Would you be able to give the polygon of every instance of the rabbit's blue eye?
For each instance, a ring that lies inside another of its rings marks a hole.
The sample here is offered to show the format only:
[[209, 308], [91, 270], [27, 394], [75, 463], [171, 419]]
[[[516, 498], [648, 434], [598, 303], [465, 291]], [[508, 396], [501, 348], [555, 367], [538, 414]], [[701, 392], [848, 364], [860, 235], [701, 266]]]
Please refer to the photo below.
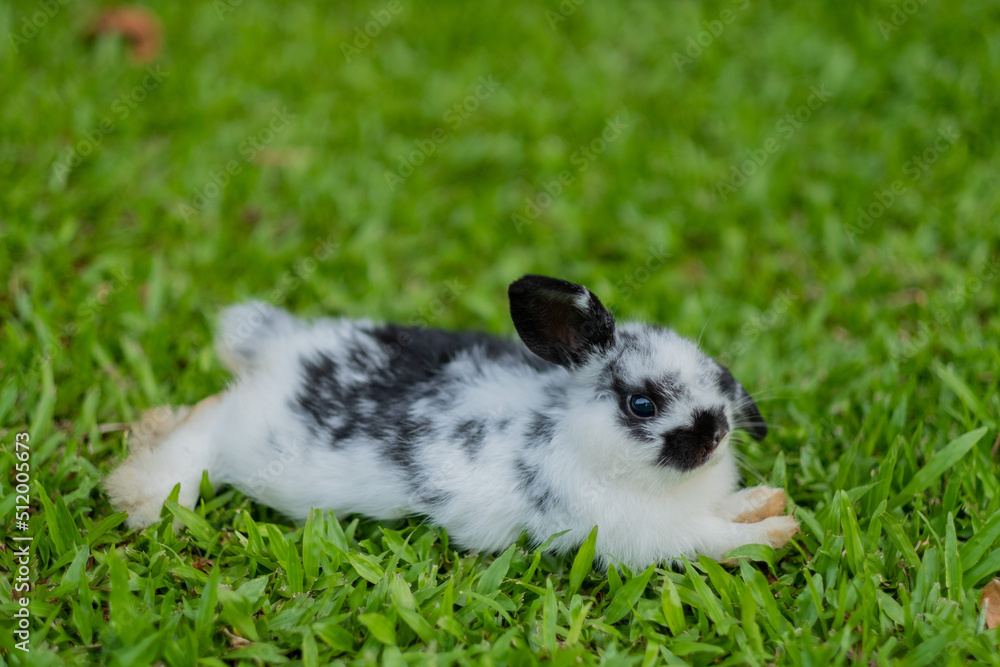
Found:
[[655, 413], [655, 407], [653, 403], [648, 397], [641, 395], [632, 395], [628, 397], [628, 404], [631, 411], [637, 416], [643, 418], [652, 417]]

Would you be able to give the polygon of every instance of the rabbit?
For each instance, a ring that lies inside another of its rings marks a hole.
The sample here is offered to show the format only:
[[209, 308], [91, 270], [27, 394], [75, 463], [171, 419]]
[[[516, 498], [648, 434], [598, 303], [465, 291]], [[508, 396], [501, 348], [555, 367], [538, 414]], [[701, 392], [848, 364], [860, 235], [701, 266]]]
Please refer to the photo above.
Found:
[[619, 563], [637, 572], [653, 564], [701, 554], [722, 562], [732, 549], [754, 542], [782, 548], [799, 529], [795, 517], [786, 514], [786, 492], [761, 486], [737, 490], [739, 476], [732, 449], [732, 430], [743, 427], [758, 441], [768, 432], [756, 404], [728, 370], [671, 329], [643, 323], [617, 323], [609, 310], [584, 285], [528, 274], [509, 285], [510, 316], [522, 343], [481, 333], [447, 331], [345, 319], [322, 319], [309, 324], [267, 304], [253, 302], [225, 309], [216, 345], [221, 360], [237, 377], [226, 390], [190, 408], [152, 410], [132, 434], [129, 457], [104, 483], [113, 505], [128, 513], [127, 525], [139, 529], [159, 520], [163, 502], [179, 482], [179, 503], [190, 508], [197, 502], [203, 470], [214, 485], [228, 484], [293, 519], [304, 520], [312, 507], [382, 519], [422, 514], [464, 549], [497, 553], [525, 534], [536, 545], [561, 532], [548, 547], [559, 554], [574, 550], [597, 525], [596, 559], [600, 564]]

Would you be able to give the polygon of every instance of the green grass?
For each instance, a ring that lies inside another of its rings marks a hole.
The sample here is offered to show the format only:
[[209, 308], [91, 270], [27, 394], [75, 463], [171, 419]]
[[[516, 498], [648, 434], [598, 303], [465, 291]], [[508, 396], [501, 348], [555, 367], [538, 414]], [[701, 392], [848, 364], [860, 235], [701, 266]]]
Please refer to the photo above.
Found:
[[[328, 664], [528, 664], [544, 658], [560, 664], [997, 664], [997, 631], [983, 631], [977, 592], [1000, 568], [1000, 494], [996, 456], [1000, 348], [1000, 187], [1000, 8], [988, 2], [877, 4], [801, 3], [782, 8], [756, 2], [600, 3], [470, 3], [426, 7], [399, 0], [399, 11], [358, 54], [343, 49], [386, 3], [237, 3], [152, 3], [165, 28], [165, 49], [148, 74], [116, 39], [85, 39], [98, 4], [69, 2], [13, 50], [9, 41], [45, 3], [0, 4], [0, 278], [0, 468], [10, 470], [0, 506], [0, 618], [13, 628], [15, 434], [31, 435], [31, 653], [17, 651], [11, 632], [0, 632], [0, 661], [12, 664]], [[804, 531], [782, 554], [757, 549], [735, 570], [704, 561], [638, 573], [601, 572], [520, 545], [498, 557], [456, 551], [444, 531], [419, 524], [315, 516], [300, 527], [226, 489], [191, 512], [169, 505], [161, 523], [139, 533], [126, 530], [97, 485], [127, 451], [124, 431], [106, 428], [159, 404], [188, 404], [224, 387], [226, 376], [210, 347], [215, 314], [226, 304], [257, 296], [305, 315], [336, 314], [513, 333], [504, 296], [507, 282], [531, 270], [587, 283], [621, 317], [659, 321], [698, 339], [758, 395], [773, 434], [744, 446], [748, 479], [788, 488]]]

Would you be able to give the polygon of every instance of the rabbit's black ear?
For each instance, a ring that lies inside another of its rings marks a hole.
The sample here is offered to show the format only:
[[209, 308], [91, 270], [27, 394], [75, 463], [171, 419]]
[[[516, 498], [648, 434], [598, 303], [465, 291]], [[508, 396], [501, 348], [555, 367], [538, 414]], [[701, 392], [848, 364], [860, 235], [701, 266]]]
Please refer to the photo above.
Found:
[[720, 365], [719, 385], [723, 392], [733, 401], [734, 409], [735, 426], [746, 430], [757, 441], [764, 439], [768, 432], [768, 426], [761, 414], [757, 405], [741, 383], [737, 381], [726, 367]]
[[613, 344], [615, 327], [613, 315], [587, 288], [570, 282], [537, 275], [526, 275], [510, 285], [508, 290], [512, 320], [521, 339], [531, 351], [547, 361], [571, 368], [585, 363], [594, 354], [607, 350]]

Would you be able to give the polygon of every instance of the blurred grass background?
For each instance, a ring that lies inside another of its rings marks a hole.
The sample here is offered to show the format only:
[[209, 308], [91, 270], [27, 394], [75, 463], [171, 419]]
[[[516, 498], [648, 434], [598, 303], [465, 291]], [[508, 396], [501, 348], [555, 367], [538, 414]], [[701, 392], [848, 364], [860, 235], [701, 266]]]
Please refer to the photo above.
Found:
[[[149, 63], [136, 63], [126, 39], [87, 36], [105, 5], [37, 1], [0, 3], [0, 302], [0, 418], [5, 429], [31, 429], [38, 479], [84, 532], [112, 512], [96, 484], [125, 452], [122, 434], [99, 425], [133, 420], [148, 406], [196, 402], [227, 381], [209, 346], [216, 312], [233, 301], [261, 297], [305, 315], [337, 314], [511, 333], [505, 285], [527, 271], [584, 282], [622, 317], [655, 320], [698, 339], [758, 396], [774, 435], [746, 448], [751, 479], [787, 485], [795, 501], [820, 515], [840, 490], [861, 489], [900, 436], [908, 440], [897, 487], [944, 443], [981, 425], [990, 432], [970, 453], [955, 491], [931, 488], [927, 507], [899, 519], [920, 554], [942, 541], [951, 511], [965, 540], [997, 509], [993, 441], [997, 431], [998, 341], [1000, 7], [993, 2], [833, 3], [687, 2], [437, 3], [147, 3], [163, 26], [163, 48]], [[862, 616], [852, 657], [872, 656], [887, 636], [898, 637], [897, 656], [919, 648], [920, 638]], [[789, 596], [804, 591], [805, 551], [785, 563]], [[64, 577], [65, 564], [42, 543], [43, 581]], [[66, 660], [81, 637], [52, 629], [53, 654]], [[127, 547], [134, 536], [116, 527], [87, 548]], [[846, 659], [848, 650], [817, 635], [816, 659]], [[839, 534], [839, 509], [829, 534], [803, 537], [808, 552]], [[758, 655], [787, 656], [776, 628]], [[629, 638], [611, 641], [624, 656], [647, 650]], [[890, 562], [881, 575], [895, 586], [909, 576]]]

